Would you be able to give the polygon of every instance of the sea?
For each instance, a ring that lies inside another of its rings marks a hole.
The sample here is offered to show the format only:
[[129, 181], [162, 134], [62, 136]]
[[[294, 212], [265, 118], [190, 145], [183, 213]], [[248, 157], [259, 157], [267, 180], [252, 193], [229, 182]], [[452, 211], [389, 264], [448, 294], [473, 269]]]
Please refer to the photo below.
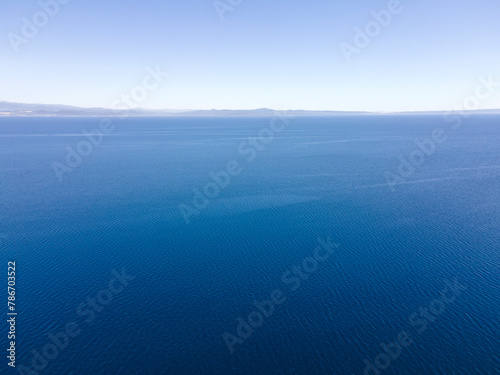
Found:
[[[0, 117], [0, 260], [4, 322], [0, 326], [1, 374], [94, 375], [105, 374], [240, 375], [462, 375], [500, 374], [500, 115], [363, 115], [320, 117], [295, 117], [280, 112], [273, 117], [186, 117], [142, 118]], [[8, 310], [8, 265], [15, 265], [14, 310]], [[11, 317], [15, 316], [15, 339], [8, 339]], [[15, 362], [8, 358], [13, 341]]]

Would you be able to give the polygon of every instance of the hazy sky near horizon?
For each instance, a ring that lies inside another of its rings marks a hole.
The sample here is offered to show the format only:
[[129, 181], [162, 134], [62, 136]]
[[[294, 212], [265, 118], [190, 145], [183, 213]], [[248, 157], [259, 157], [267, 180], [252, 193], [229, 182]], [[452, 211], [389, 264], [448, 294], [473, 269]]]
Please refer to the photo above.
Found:
[[[348, 62], [341, 49], [342, 42], [354, 45], [355, 27], [363, 29], [373, 18], [370, 12], [385, 10], [391, 1], [375, 0], [340, 1], [336, 0], [245, 0], [226, 13], [222, 22], [215, 9], [213, 0], [107, 0], [73, 0], [61, 6], [59, 12], [15, 53], [8, 38], [11, 32], [22, 36], [22, 17], [32, 20], [34, 14], [41, 9], [38, 0], [13, 1], [3, 1], [0, 17], [0, 100], [17, 102], [65, 104], [89, 107], [111, 107], [114, 102], [141, 82], [149, 65], [170, 73], [168, 78], [138, 106], [143, 108], [198, 109], [248, 109], [257, 108], [391, 111], [448, 109], [475, 91], [480, 76], [493, 76], [500, 82], [500, 2], [496, 0], [400, 0], [402, 12], [392, 16], [392, 21]], [[500, 108], [500, 87], [497, 93], [481, 104], [481, 108]]]

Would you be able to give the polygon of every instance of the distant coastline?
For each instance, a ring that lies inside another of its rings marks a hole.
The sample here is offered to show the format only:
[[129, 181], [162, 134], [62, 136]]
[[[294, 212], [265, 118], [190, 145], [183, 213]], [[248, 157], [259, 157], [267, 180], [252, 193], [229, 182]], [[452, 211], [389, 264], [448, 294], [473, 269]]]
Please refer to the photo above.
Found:
[[[312, 116], [347, 116], [402, 115], [442, 115], [450, 113], [452, 111], [390, 112], [344, 111], [316, 110], [277, 110], [265, 108], [250, 110], [196, 110], [148, 109], [137, 109], [121, 110], [101, 108], [85, 108], [73, 106], [49, 104], [40, 104], [18, 103], [0, 101], [0, 117], [121, 117], [125, 116], [130, 117], [176, 117], [180, 116], [191, 117], [195, 116], [204, 117], [245, 116], [263, 117], [274, 116], [278, 112], [282, 112], [289, 116], [303, 117]], [[500, 109], [485, 109], [479, 110], [464, 111], [464, 113], [469, 114], [500, 115]]]

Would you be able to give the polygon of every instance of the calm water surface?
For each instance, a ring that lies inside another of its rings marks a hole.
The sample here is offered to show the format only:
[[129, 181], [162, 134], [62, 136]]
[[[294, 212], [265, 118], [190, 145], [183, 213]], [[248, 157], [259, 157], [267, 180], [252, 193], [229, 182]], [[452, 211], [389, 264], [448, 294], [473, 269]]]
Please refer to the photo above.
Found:
[[[18, 366], [32, 367], [32, 358], [51, 342], [48, 335], [64, 331], [67, 322], [75, 322], [81, 332], [45, 364], [40, 374], [245, 374], [260, 375], [359, 374], [383, 352], [381, 345], [395, 341], [402, 330], [409, 334], [411, 342], [380, 374], [499, 374], [500, 259], [500, 117], [491, 116], [469, 117], [457, 131], [437, 115], [383, 117], [294, 118], [254, 153], [248, 141], [270, 126], [270, 118], [134, 118], [115, 121], [115, 129], [60, 181], [53, 169], [53, 162], [64, 164], [68, 150], [86, 139], [81, 131], [99, 128], [99, 118], [0, 118], [1, 258], [6, 270], [8, 260], [16, 259], [18, 308], [17, 339]], [[178, 205], [192, 205], [193, 196], [233, 159], [239, 163], [240, 173], [186, 224]], [[256, 301], [268, 300], [277, 288], [285, 299], [249, 337], [236, 344], [231, 355], [222, 334], [237, 335], [238, 317], [247, 321]], [[439, 127], [447, 138], [392, 190], [386, 184], [385, 172], [397, 174], [401, 161], [418, 149], [414, 141], [431, 137]], [[327, 260], [309, 266], [316, 269], [294, 282], [284, 283], [281, 277], [315, 252], [318, 236], [340, 245]], [[450, 303], [432, 303], [446, 287], [446, 282], [467, 287]], [[132, 276], [119, 293], [109, 294], [109, 282], [124, 270]]]

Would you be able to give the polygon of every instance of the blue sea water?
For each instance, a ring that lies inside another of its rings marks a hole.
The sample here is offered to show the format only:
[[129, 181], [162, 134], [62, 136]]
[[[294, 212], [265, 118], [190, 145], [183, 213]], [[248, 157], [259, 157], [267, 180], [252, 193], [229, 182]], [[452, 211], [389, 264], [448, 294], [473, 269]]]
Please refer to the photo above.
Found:
[[[500, 116], [470, 116], [457, 128], [439, 116], [356, 116], [352, 117], [296, 117], [284, 123], [268, 118], [146, 118], [112, 119], [114, 130], [59, 179], [53, 168], [55, 162], [65, 166], [67, 152], [87, 139], [81, 132], [99, 128], [100, 118], [0, 118], [1, 190], [0, 258], [5, 271], [1, 283], [7, 284], [7, 261], [16, 260], [17, 280], [16, 370], [9, 368], [4, 356], [1, 373], [23, 373], [38, 366], [37, 374], [250, 374], [254, 375], [363, 374], [500, 374], [500, 274], [499, 270], [500, 220]], [[223, 171], [231, 160], [239, 163], [240, 172], [186, 224], [178, 205], [193, 205], [194, 189], [201, 191], [212, 179], [209, 173]], [[257, 310], [253, 302], [267, 300], [277, 288], [285, 299], [249, 336], [235, 344], [232, 355], [223, 337], [225, 332], [236, 337], [239, 317], [248, 322], [249, 314]], [[300, 287], [282, 281], [283, 274], [315, 253], [318, 237], [339, 244], [328, 258], [300, 279]], [[410, 336], [411, 344], [389, 358], [381, 345], [396, 341], [402, 330]], [[55, 354], [48, 334], [57, 335], [72, 321], [80, 334], [62, 341]], [[393, 191], [386, 183], [387, 171], [397, 176], [400, 164], [411, 156], [420, 164], [411, 171], [407, 164]], [[131, 275], [119, 292], [109, 294], [110, 281], [117, 277], [113, 271]], [[435, 302], [447, 288], [451, 285], [461, 285], [452, 303]], [[424, 156], [415, 143], [434, 136], [441, 141]], [[7, 322], [0, 327], [2, 346], [7, 350]], [[101, 299], [94, 309], [88, 299]], [[376, 361], [385, 368], [367, 366]], [[421, 323], [410, 320], [417, 313]]]

